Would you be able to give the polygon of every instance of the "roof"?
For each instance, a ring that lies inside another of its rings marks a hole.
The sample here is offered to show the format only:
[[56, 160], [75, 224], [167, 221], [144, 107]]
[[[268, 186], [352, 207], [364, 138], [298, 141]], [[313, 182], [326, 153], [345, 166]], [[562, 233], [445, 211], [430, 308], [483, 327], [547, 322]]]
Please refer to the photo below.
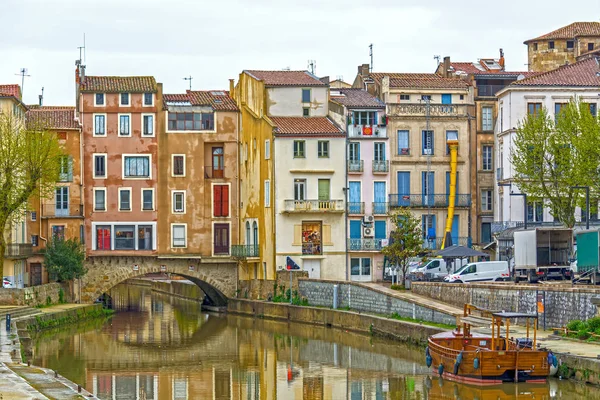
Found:
[[600, 71], [598, 64], [594, 58], [590, 58], [568, 65], [562, 66], [554, 70], [538, 74], [512, 83], [508, 87], [525, 86], [570, 86], [587, 87], [591, 86], [596, 87], [600, 86], [600, 76], [597, 75]]
[[210, 106], [216, 111], [238, 111], [238, 108], [234, 100], [229, 96], [229, 92], [221, 90], [209, 91], [188, 91], [184, 94], [164, 94], [163, 99], [166, 106], [166, 103], [189, 103], [189, 105], [198, 106]]
[[303, 135], [326, 136], [342, 136], [344, 135], [343, 131], [339, 128], [327, 117], [270, 117], [270, 118], [275, 126], [275, 134], [282, 135]]
[[5, 85], [0, 84], [0, 96], [13, 96], [20, 100], [21, 98], [21, 90], [19, 85], [17, 84], [3, 84]]
[[79, 86], [82, 92], [125, 93], [143, 93], [148, 92], [157, 93], [157, 84], [155, 78], [151, 76], [86, 76], [83, 83]]
[[499, 69], [487, 69], [483, 67], [480, 63], [470, 62], [451, 62], [450, 66], [454, 73], [463, 72], [467, 74], [478, 75], [512, 76], [517, 76], [522, 75], [526, 77], [536, 74], [535, 72], [519, 71], [506, 71]]
[[244, 70], [244, 72], [263, 82], [267, 86], [327, 86], [327, 84], [321, 81], [314, 75], [307, 71], [286, 71], [282, 70], [278, 71], [250, 70]]
[[395, 88], [418, 88], [441, 89], [451, 88], [454, 89], [465, 89], [471, 85], [469, 83], [459, 78], [445, 78], [440, 75], [433, 73], [371, 73], [369, 76], [380, 83], [384, 77], [388, 76], [390, 79], [390, 87]]
[[535, 314], [531, 314], [515, 312], [497, 312], [492, 314], [492, 315], [497, 317], [510, 319], [511, 318], [532, 318], [536, 319], [539, 317]]
[[366, 91], [362, 89], [342, 88], [337, 89], [331, 89], [330, 94], [330, 99], [334, 102], [350, 108], [356, 107], [365, 108], [385, 108], [385, 103], [381, 102], [378, 98], [370, 94]]
[[40, 125], [48, 129], [79, 129], [80, 127], [78, 123], [75, 119], [75, 107], [65, 106], [48, 107], [33, 106], [27, 113], [27, 120], [28, 124]]
[[560, 28], [544, 35], [531, 39], [525, 41], [524, 44], [528, 44], [530, 42], [540, 40], [565, 39], [572, 39], [576, 37], [587, 36], [600, 36], [600, 22], [575, 22]]

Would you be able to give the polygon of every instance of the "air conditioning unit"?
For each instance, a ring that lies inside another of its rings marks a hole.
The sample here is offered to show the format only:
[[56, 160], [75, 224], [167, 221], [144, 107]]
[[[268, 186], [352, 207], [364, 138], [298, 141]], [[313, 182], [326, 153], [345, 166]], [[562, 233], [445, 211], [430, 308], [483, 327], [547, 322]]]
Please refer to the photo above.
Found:
[[431, 149], [424, 149], [423, 152], [426, 155], [431, 155], [432, 153]]
[[371, 215], [365, 215], [363, 218], [363, 222], [366, 223], [373, 223], [374, 221], [374, 217]]
[[371, 227], [367, 227], [363, 228], [363, 237], [366, 238], [370, 238], [374, 237], [374, 229]]

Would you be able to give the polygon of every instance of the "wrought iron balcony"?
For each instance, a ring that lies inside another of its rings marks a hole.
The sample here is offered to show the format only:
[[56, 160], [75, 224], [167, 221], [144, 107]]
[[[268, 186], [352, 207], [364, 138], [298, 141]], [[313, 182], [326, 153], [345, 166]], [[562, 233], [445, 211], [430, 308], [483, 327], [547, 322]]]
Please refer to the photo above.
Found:
[[359, 173], [363, 172], [364, 167], [364, 163], [363, 160], [348, 160], [347, 163], [348, 172], [351, 173]]
[[327, 212], [336, 212], [344, 213], [344, 200], [284, 200], [284, 212], [310, 213]]
[[375, 173], [388, 173], [389, 171], [389, 160], [373, 160], [372, 167], [372, 172]]
[[347, 205], [347, 213], [351, 215], [357, 215], [364, 214], [364, 202], [348, 202]]
[[75, 217], [83, 217], [83, 204], [73, 204], [47, 203], [42, 205], [42, 211], [41, 218], [52, 218]]
[[382, 239], [365, 238], [357, 239], [350, 238], [348, 241], [348, 251], [381, 251], [382, 247]]
[[373, 202], [372, 205], [372, 213], [375, 215], [387, 215], [388, 211], [388, 203], [386, 202]]
[[[422, 194], [409, 194], [405, 195], [397, 194], [390, 194], [389, 199], [390, 207], [409, 207], [422, 208], [433, 207], [444, 208], [449, 206], [449, 195], [445, 194], [432, 194], [428, 195]], [[471, 194], [456, 194], [455, 207], [469, 207], [471, 204]]]
[[259, 245], [231, 245], [231, 254], [233, 258], [243, 259], [255, 257], [259, 257]]
[[225, 178], [225, 172], [224, 168], [216, 168], [212, 166], [205, 166], [205, 179], [214, 179]]
[[26, 258], [32, 255], [32, 243], [20, 243], [16, 244], [14, 243], [10, 243], [6, 245], [5, 252], [4, 256], [8, 259], [17, 259]]
[[387, 127], [384, 125], [356, 125], [350, 124], [347, 126], [348, 136], [351, 138], [375, 138], [373, 139], [386, 138], [387, 136]]
[[[423, 238], [423, 247], [429, 249], [441, 249], [443, 238], [438, 238], [429, 239]], [[457, 238], [453, 238], [452, 245], [458, 245], [462, 246], [471, 247], [472, 245], [472, 237], [459, 237]]]
[[388, 115], [394, 117], [424, 117], [428, 116], [433, 118], [446, 117], [467, 117], [467, 105], [463, 104], [431, 104], [428, 106], [423, 103], [397, 103], [393, 104], [388, 104]]
[[496, 93], [505, 87], [505, 85], [477, 85], [477, 96], [480, 97], [494, 97]]

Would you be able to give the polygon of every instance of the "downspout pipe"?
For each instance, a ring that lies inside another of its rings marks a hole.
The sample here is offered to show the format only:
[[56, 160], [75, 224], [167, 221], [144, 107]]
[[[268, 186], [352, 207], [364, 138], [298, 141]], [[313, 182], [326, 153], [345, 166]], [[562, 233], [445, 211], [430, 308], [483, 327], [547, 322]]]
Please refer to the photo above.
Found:
[[345, 208], [344, 212], [345, 220], [345, 234], [344, 238], [345, 244], [344, 243], [345, 251], [345, 269], [346, 281], [350, 281], [349, 272], [349, 266], [348, 243], [348, 217], [347, 213], [348, 207], [348, 148], [349, 144], [348, 125], [349, 110], [346, 107], [345, 130], [345, 164], [345, 173], [344, 192], [345, 202], [344, 206]]
[[458, 137], [454, 138], [450, 138], [447, 142], [450, 149], [450, 154], [451, 158], [450, 163], [450, 181], [448, 205], [448, 212], [446, 222], [444, 238], [443, 239], [441, 249], [444, 249], [446, 245], [452, 242], [451, 236], [453, 221], [455, 206], [456, 195], [457, 167]]

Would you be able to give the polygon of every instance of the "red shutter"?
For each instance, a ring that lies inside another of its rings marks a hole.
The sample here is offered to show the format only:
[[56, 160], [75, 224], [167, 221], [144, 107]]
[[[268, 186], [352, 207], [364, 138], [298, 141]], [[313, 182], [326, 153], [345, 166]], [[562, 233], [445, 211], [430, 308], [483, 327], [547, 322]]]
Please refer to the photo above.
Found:
[[221, 216], [226, 217], [230, 216], [229, 215], [229, 186], [225, 185], [222, 186], [222, 195], [221, 199], [222, 203], [222, 207]]
[[215, 217], [220, 216], [221, 216], [221, 186], [216, 185], [214, 186], [213, 187], [213, 213]]

